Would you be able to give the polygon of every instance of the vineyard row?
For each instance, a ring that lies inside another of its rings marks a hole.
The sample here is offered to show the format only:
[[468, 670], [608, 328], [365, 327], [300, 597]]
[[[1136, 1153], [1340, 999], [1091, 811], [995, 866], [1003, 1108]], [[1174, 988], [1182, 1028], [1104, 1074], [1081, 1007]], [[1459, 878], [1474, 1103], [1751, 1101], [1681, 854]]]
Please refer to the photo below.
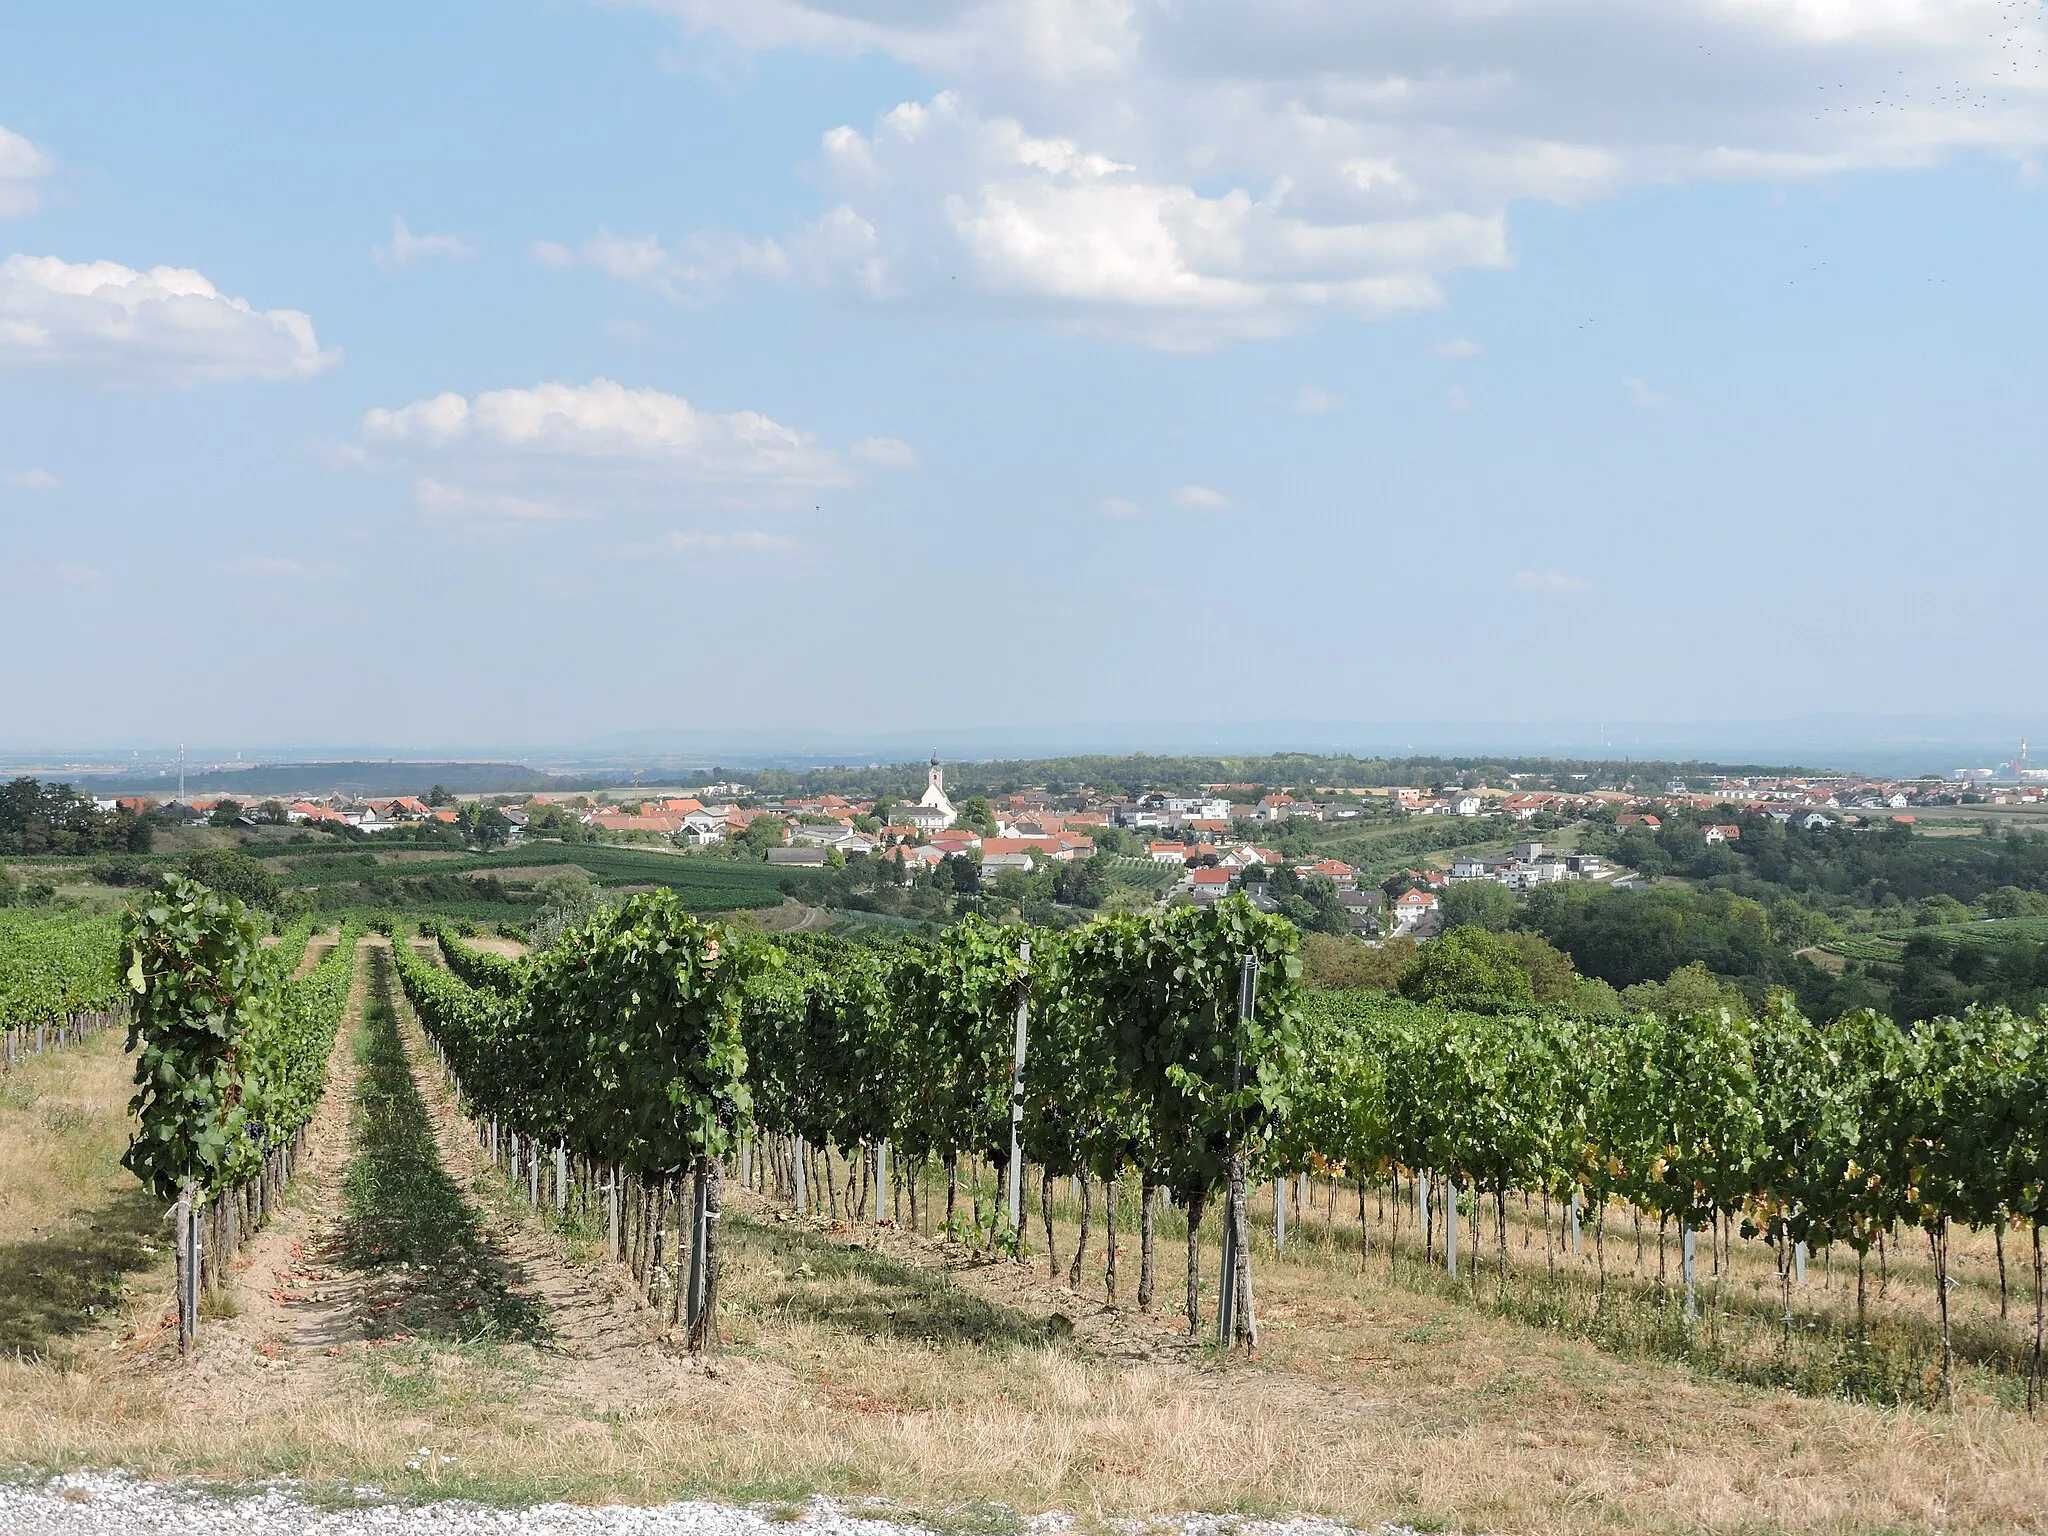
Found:
[[232, 1259], [268, 1217], [303, 1154], [306, 1129], [324, 1096], [327, 1070], [354, 977], [358, 930], [345, 926], [333, 947], [303, 976], [297, 976], [311, 936], [311, 924], [301, 922], [266, 950], [257, 924], [239, 903], [174, 874], [123, 919], [121, 979], [134, 995], [129, 1044], [137, 1053], [132, 1111], [139, 1121], [123, 1163], [158, 1197], [176, 1203], [180, 1344], [188, 1343], [196, 1326], [200, 1291], [218, 1288]]

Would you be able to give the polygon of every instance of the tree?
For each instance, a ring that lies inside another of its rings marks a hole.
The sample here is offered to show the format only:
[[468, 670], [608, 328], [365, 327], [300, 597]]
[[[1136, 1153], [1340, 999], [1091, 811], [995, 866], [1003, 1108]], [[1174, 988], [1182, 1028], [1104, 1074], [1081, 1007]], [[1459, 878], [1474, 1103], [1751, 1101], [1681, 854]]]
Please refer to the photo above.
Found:
[[1739, 1015], [1746, 1015], [1749, 1011], [1740, 989], [1716, 976], [1702, 963], [1695, 962], [1672, 972], [1663, 983], [1641, 983], [1624, 989], [1621, 995], [1624, 1006], [1639, 1011], [1654, 1012], [1671, 1017], [1692, 1017], [1725, 1007]]
[[1053, 876], [1054, 899], [1068, 905], [1090, 909], [1098, 908], [1102, 903], [1106, 884], [1100, 869], [1092, 858], [1071, 860], [1058, 865]]
[[426, 804], [431, 808], [440, 808], [454, 803], [454, 798], [442, 785], [435, 783], [428, 791], [426, 797]]
[[225, 798], [217, 802], [208, 819], [211, 826], [218, 828], [233, 827], [243, 815], [243, 806], [238, 802]]
[[90, 798], [64, 783], [42, 783], [26, 775], [0, 786], [0, 854], [68, 854], [94, 852], [147, 852], [150, 846], [150, 833], [145, 819], [130, 811], [100, 812]]
[[1302, 938], [1303, 986], [1307, 988], [1394, 990], [1405, 972], [1414, 964], [1419, 948], [1417, 941], [1404, 935], [1374, 946], [1356, 938], [1307, 933]]
[[1351, 912], [1343, 903], [1339, 889], [1333, 880], [1326, 876], [1312, 875], [1304, 879], [1302, 894], [1299, 899], [1306, 911], [1294, 919], [1304, 931], [1335, 936], [1348, 935], [1351, 931]]
[[787, 822], [773, 816], [756, 816], [750, 820], [734, 840], [738, 845], [759, 858], [764, 858], [768, 850], [783, 846], [788, 840]]
[[1981, 899], [1986, 916], [1994, 918], [2011, 918], [2048, 915], [2048, 893], [2023, 890], [2016, 886], [2006, 885], [1988, 893]]
[[1437, 941], [1423, 946], [1415, 966], [1400, 979], [1400, 992], [1413, 1000], [1478, 1012], [1528, 1008], [1536, 1002], [1533, 987], [1515, 944], [1505, 938], [1474, 927], [1452, 928]]
[[529, 937], [535, 950], [552, 949], [566, 930], [584, 925], [598, 908], [600, 898], [598, 888], [588, 875], [579, 871], [549, 875], [536, 883], [535, 891], [542, 899], [541, 912], [528, 927]]
[[187, 878], [197, 881], [214, 891], [253, 907], [276, 911], [282, 893], [278, 880], [261, 861], [232, 849], [209, 849], [193, 853], [184, 860], [183, 872]]
[[1513, 925], [1517, 914], [1517, 904], [1513, 894], [1504, 884], [1490, 880], [1464, 880], [1450, 885], [1439, 900], [1446, 927], [1471, 926], [1496, 932], [1503, 931]]
[[1503, 936], [1516, 952], [1518, 961], [1529, 978], [1536, 1002], [1540, 1004], [1566, 1003], [1575, 1000], [1579, 994], [1581, 980], [1576, 974], [1571, 958], [1536, 935], [1522, 932], [1509, 932]]
[[971, 828], [984, 837], [997, 835], [997, 824], [992, 805], [985, 795], [976, 795], [969, 798], [958, 810], [958, 824]]
[[462, 823], [471, 840], [479, 847], [485, 849], [501, 844], [509, 840], [512, 828], [502, 811], [494, 806], [487, 806], [479, 801], [470, 803], [463, 813]]

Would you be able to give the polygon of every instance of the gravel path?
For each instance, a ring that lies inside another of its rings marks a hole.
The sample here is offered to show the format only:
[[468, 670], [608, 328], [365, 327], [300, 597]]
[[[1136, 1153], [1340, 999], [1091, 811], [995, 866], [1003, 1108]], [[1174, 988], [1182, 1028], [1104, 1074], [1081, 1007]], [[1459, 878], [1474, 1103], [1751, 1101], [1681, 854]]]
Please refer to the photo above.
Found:
[[[198, 1490], [147, 1483], [120, 1473], [67, 1474], [38, 1487], [0, 1486], [0, 1529], [12, 1536], [299, 1536], [430, 1536], [690, 1536], [760, 1536], [790, 1531], [793, 1523], [760, 1511], [693, 1501], [648, 1507], [545, 1504], [510, 1511], [454, 1501], [416, 1505], [384, 1504], [337, 1510], [314, 1507], [281, 1486], [243, 1497], [219, 1498]], [[819, 1500], [798, 1523], [823, 1536], [926, 1536], [917, 1527], [852, 1517]]]
[[[12, 1536], [330, 1536], [570, 1536], [787, 1536], [798, 1528], [810, 1536], [935, 1536], [928, 1527], [857, 1516], [820, 1497], [793, 1518], [787, 1506], [774, 1512], [694, 1501], [651, 1506], [543, 1504], [509, 1511], [453, 1501], [418, 1505], [385, 1504], [338, 1510], [316, 1508], [283, 1487], [226, 1499], [196, 1489], [152, 1484], [116, 1472], [67, 1474], [33, 1486], [0, 1484], [0, 1529]], [[1196, 1536], [1361, 1536], [1349, 1528], [1318, 1520], [1263, 1522], [1195, 1516], [1168, 1523], [1109, 1522], [1130, 1532], [1161, 1531]], [[1070, 1518], [1055, 1514], [1021, 1521], [1020, 1536], [1052, 1536], [1075, 1529]], [[1382, 1526], [1377, 1536], [1415, 1536], [1405, 1528]]]

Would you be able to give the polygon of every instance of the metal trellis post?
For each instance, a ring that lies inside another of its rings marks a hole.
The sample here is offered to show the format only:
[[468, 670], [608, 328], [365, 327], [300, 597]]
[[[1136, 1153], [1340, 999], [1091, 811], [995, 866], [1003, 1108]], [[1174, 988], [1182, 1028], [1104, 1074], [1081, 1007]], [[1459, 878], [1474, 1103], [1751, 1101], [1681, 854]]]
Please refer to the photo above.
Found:
[[1019, 957], [1026, 974], [1017, 1006], [1010, 1105], [1010, 1144], [1007, 1184], [1007, 1212], [1012, 1233], [1022, 1231], [1022, 1179], [1021, 1126], [1023, 1115], [1023, 1077], [1026, 1055], [1028, 1026], [1030, 945], [1027, 939], [1019, 944]]

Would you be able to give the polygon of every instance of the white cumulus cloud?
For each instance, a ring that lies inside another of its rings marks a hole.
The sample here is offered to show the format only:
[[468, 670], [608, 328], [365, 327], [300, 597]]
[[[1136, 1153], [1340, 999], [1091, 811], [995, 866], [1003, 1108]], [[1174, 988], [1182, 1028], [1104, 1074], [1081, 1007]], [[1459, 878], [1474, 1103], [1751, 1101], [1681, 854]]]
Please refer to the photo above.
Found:
[[818, 282], [874, 298], [1033, 309], [1159, 345], [1188, 347], [1297, 328], [1324, 313], [1375, 315], [1439, 303], [1445, 274], [1508, 261], [1507, 215], [1517, 201], [1580, 202], [1638, 186], [1702, 180], [1783, 180], [1851, 170], [1919, 168], [1976, 149], [2034, 165], [2048, 144], [2048, 13], [2010, 0], [1461, 0], [947, 0], [905, 5], [902, 0], [638, 0], [676, 18], [699, 51], [740, 55], [776, 49], [888, 56], [926, 75], [934, 90], [865, 124], [827, 131], [810, 172], [823, 194], [817, 215], [799, 228], [755, 239], [685, 234], [678, 246], [556, 248], [562, 257], [677, 290], [744, 271]]
[[1231, 504], [1230, 499], [1220, 491], [1204, 486], [1191, 484], [1183, 486], [1175, 491], [1172, 498], [1175, 505], [1183, 510], [1220, 510], [1228, 508]]
[[838, 456], [808, 435], [754, 411], [716, 413], [699, 410], [683, 397], [651, 389], [634, 389], [600, 377], [585, 385], [551, 383], [479, 393], [473, 400], [451, 391], [394, 409], [374, 408], [364, 417], [363, 434], [373, 444], [422, 453], [466, 454], [488, 458], [566, 461], [640, 466], [696, 480], [816, 486], [844, 484], [848, 477]]
[[1477, 343], [1465, 338], [1452, 338], [1438, 345], [1434, 350], [1436, 356], [1448, 360], [1463, 360], [1479, 355], [1482, 349]]
[[50, 158], [27, 139], [0, 126], [0, 217], [16, 217], [31, 214], [40, 206], [39, 184], [51, 168]]
[[393, 235], [390, 244], [372, 247], [372, 261], [380, 270], [391, 271], [406, 267], [421, 259], [464, 260], [476, 255], [475, 248], [453, 235], [413, 234], [402, 217], [394, 216]]
[[1637, 407], [1648, 410], [1660, 409], [1670, 403], [1666, 395], [1642, 379], [1631, 377], [1624, 380], [1624, 385], [1631, 400]]
[[16, 489], [34, 492], [51, 492], [60, 488], [60, 482], [55, 475], [41, 468], [30, 468], [25, 470], [8, 472], [0, 475], [0, 482]]
[[1100, 502], [1100, 511], [1106, 516], [1116, 519], [1128, 519], [1140, 516], [1143, 509], [1135, 502], [1122, 498], [1110, 498]]
[[1516, 587], [1527, 590], [1562, 594], [1589, 591], [1592, 584], [1588, 581], [1557, 572], [1534, 572], [1525, 570], [1514, 573], [1513, 583]]
[[257, 310], [245, 300], [222, 295], [200, 272], [162, 266], [144, 272], [109, 261], [70, 263], [56, 257], [15, 254], [0, 263], [0, 363], [49, 365], [119, 385], [159, 383], [177, 385], [241, 378], [288, 379], [312, 376], [338, 360], [339, 351], [319, 347], [310, 318], [298, 310]]
[[1340, 410], [1344, 404], [1344, 398], [1315, 384], [1303, 385], [1297, 395], [1293, 408], [1297, 414], [1309, 415], [1324, 414]]

